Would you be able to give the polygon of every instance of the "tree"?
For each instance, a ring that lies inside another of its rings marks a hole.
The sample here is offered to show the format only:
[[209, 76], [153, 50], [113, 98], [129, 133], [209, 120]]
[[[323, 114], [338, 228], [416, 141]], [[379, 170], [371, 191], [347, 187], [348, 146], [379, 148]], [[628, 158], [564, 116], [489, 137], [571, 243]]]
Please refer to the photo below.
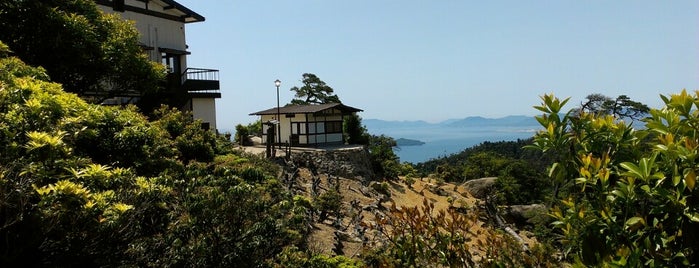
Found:
[[591, 113], [597, 115], [613, 115], [619, 118], [627, 118], [632, 120], [636, 120], [640, 119], [644, 116], [648, 115], [650, 108], [645, 104], [631, 100], [627, 95], [621, 95], [614, 99], [601, 94], [591, 94], [586, 97], [586, 101], [582, 103], [579, 109], [579, 112]]
[[301, 76], [303, 77], [302, 82], [304, 85], [301, 87], [294, 87], [289, 90], [295, 92], [295, 97], [290, 103], [299, 105], [310, 104], [339, 103], [341, 102], [338, 96], [333, 94], [333, 89], [314, 74], [310, 73], [305, 73]]
[[361, 144], [365, 145], [368, 144], [371, 137], [367, 131], [366, 127], [362, 125], [362, 120], [360, 116], [356, 114], [352, 114], [352, 115], [345, 117], [343, 127], [344, 133], [346, 140], [349, 144]]
[[393, 150], [393, 147], [397, 146], [395, 141], [393, 138], [383, 135], [378, 136], [372, 135], [369, 140], [368, 149], [370, 153], [370, 160], [375, 174], [381, 178], [390, 179], [397, 179], [400, 172], [401, 166], [398, 157]]
[[53, 0], [42, 1], [22, 0], [7, 0], [0, 3], [0, 37], [18, 57], [29, 65], [42, 66], [53, 81], [61, 83], [66, 91], [76, 93], [85, 99], [98, 104], [108, 98], [128, 94], [132, 95], [153, 94], [158, 93], [165, 74], [164, 69], [160, 64], [149, 60], [139, 45], [139, 34], [132, 23], [128, 22], [113, 14], [105, 14], [99, 11], [94, 1], [88, 0], [65, 1]]

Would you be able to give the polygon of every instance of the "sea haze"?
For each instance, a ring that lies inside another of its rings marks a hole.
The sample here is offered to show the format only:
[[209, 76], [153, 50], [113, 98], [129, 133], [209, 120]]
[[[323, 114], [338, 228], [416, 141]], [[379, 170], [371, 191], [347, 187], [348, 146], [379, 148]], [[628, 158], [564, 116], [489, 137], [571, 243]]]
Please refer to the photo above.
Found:
[[374, 119], [362, 119], [363, 124], [367, 127], [368, 132], [374, 135], [386, 135], [395, 139], [402, 138], [422, 141], [426, 144], [415, 146], [404, 146], [393, 149], [403, 162], [417, 163], [426, 161], [430, 159], [453, 154], [486, 141], [510, 141], [520, 139], [526, 139], [532, 137], [536, 131], [542, 128], [532, 116], [509, 116], [494, 119], [479, 117], [469, 117], [462, 119], [452, 119], [437, 123], [430, 123], [423, 121], [389, 121]]

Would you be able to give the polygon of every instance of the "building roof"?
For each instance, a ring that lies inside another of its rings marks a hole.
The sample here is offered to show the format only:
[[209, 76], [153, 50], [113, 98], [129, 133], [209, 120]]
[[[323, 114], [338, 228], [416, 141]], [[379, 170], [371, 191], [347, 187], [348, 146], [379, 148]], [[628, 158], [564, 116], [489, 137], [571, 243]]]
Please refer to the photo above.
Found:
[[[324, 104], [297, 105], [292, 105], [283, 107], [279, 107], [279, 114], [302, 114], [315, 113], [334, 108], [344, 112], [350, 113], [355, 112], [360, 112], [364, 110], [359, 109], [339, 103], [328, 103]], [[277, 114], [277, 108], [275, 107], [269, 109], [249, 114], [252, 115], [273, 115]]]
[[181, 16], [183, 17], [185, 22], [187, 23], [192, 22], [198, 22], [205, 21], [205, 18], [201, 15], [195, 12], [173, 0], [159, 0], [166, 4], [165, 8], [167, 9], [169, 8], [173, 8], [179, 11], [185, 15]]
[[[145, 7], [139, 6], [125, 5], [122, 1], [123, 9], [121, 12], [126, 11], [130, 11], [147, 15], [154, 16], [166, 19], [184, 22], [185, 23], [200, 22], [205, 21], [205, 18], [201, 15], [193, 11], [179, 3], [173, 0], [151, 0], [147, 1], [141, 0], [139, 1], [144, 3]], [[95, 0], [96, 3], [107, 7], [115, 7], [115, 0]], [[164, 12], [155, 11], [148, 8], [149, 1], [153, 2], [154, 4], [162, 7]]]

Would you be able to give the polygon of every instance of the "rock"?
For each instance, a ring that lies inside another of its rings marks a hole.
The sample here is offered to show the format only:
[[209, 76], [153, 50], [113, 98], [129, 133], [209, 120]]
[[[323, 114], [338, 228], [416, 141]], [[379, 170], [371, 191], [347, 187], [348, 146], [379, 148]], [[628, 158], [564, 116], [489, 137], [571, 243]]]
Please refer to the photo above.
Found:
[[378, 210], [378, 205], [374, 203], [375, 204], [370, 204], [362, 207], [363, 210], [367, 211], [371, 211]]
[[542, 204], [532, 204], [530, 205], [514, 205], [506, 207], [502, 210], [503, 216], [507, 222], [513, 223], [519, 226], [527, 225], [529, 220], [530, 219], [539, 215], [547, 213], [546, 207]]
[[261, 145], [262, 143], [262, 138], [257, 136], [250, 136], [249, 138], [253, 145]]
[[492, 192], [494, 186], [497, 179], [497, 177], [485, 177], [487, 178], [476, 179], [465, 182], [463, 185], [471, 194], [474, 198], [484, 199], [488, 194]]

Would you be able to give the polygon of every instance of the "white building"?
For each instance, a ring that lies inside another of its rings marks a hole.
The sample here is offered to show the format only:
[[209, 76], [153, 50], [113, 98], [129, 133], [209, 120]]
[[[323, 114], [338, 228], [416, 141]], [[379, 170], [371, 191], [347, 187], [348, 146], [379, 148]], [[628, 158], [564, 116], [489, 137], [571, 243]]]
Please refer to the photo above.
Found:
[[[202, 119], [204, 128], [216, 130], [216, 122], [215, 99], [221, 98], [218, 70], [197, 68], [190, 68], [187, 64], [187, 57], [190, 53], [187, 49], [185, 34], [185, 24], [205, 21], [204, 17], [173, 0], [95, 0], [99, 9], [107, 13], [116, 13], [125, 19], [134, 21], [136, 27], [141, 34], [141, 44], [151, 60], [162, 63], [168, 67], [168, 86], [175, 92], [186, 95], [187, 102], [181, 108], [192, 112], [195, 119]], [[117, 102], [125, 103], [133, 102], [134, 96], [122, 96]]]
[[[251, 115], [259, 115], [261, 118], [261, 122], [279, 122], [278, 131], [281, 135], [275, 135], [275, 143], [289, 144], [292, 146], [312, 146], [328, 144], [344, 144], [343, 131], [343, 123], [345, 116], [351, 115], [362, 110], [339, 103], [329, 103], [327, 104], [299, 105], [294, 105], [276, 108], [272, 108], [250, 114]], [[262, 141], [267, 142], [268, 125], [263, 123], [263, 134]]]

